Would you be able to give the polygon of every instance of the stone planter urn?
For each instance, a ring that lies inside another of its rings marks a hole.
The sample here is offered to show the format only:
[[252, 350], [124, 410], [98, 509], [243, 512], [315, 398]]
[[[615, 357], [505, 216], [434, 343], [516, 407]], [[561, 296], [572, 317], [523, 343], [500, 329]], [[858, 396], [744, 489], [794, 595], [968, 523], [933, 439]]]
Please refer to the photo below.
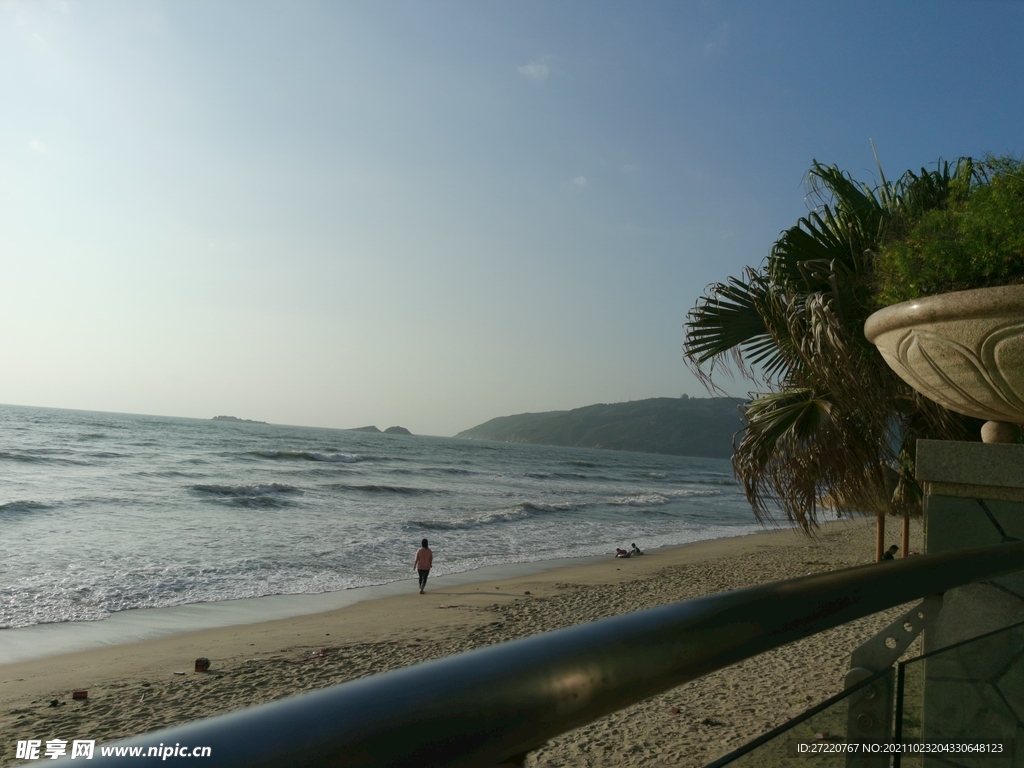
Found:
[[984, 442], [1015, 442], [1020, 432], [1018, 425], [1024, 424], [1024, 285], [1012, 285], [941, 294], [912, 300], [886, 307], [868, 317], [864, 330], [867, 339], [876, 345], [888, 365], [915, 390], [953, 411], [988, 421], [981, 430]]

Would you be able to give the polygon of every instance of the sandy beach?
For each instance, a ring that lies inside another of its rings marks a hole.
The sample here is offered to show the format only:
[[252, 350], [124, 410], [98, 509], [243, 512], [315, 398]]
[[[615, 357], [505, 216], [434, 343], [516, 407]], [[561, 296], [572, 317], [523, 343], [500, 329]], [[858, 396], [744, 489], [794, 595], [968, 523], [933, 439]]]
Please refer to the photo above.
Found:
[[[730, 589], [863, 564], [874, 559], [874, 521], [861, 519], [824, 525], [814, 540], [789, 530], [696, 543], [625, 560], [609, 559], [504, 580], [445, 586], [443, 578], [429, 584], [427, 594], [421, 597], [410, 580], [408, 594], [361, 602], [338, 610], [263, 623], [204, 630], [124, 645], [116, 645], [0, 666], [0, 764], [13, 763], [17, 739], [94, 739], [101, 742], [222, 713], [379, 672], [541, 632]], [[557, 738], [528, 756], [531, 766], [703, 765], [841, 690], [849, 652], [896, 616], [898, 608], [820, 634], [702, 678]], [[192, 672], [197, 656], [211, 659], [209, 673]], [[921, 527], [913, 524], [911, 550], [920, 550]], [[88, 689], [87, 701], [72, 701], [72, 690]], [[898, 525], [891, 525], [887, 540], [898, 540]]]

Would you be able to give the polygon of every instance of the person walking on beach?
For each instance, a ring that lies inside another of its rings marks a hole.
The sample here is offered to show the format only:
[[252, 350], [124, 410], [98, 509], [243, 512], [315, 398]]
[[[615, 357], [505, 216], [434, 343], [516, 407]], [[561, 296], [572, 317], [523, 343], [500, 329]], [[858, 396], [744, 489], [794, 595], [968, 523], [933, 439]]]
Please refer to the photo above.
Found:
[[428, 545], [428, 541], [425, 537], [421, 543], [421, 548], [417, 551], [414, 563], [414, 569], [418, 571], [419, 577], [419, 594], [424, 594], [424, 590], [432, 563], [433, 554]]

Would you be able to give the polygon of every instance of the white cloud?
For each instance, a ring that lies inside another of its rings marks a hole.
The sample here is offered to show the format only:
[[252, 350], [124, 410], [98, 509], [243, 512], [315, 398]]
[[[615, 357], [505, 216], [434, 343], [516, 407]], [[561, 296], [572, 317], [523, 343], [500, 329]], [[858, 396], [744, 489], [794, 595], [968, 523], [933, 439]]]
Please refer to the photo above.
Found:
[[571, 185], [576, 187], [583, 188], [587, 187], [587, 181], [585, 177], [581, 175], [573, 179], [570, 183]]
[[518, 67], [518, 72], [529, 79], [536, 81], [542, 81], [548, 78], [549, 70], [546, 61], [546, 57], [533, 59], [527, 64]]
[[40, 154], [47, 154], [47, 149], [46, 145], [35, 139], [33, 139], [28, 142], [28, 147], [30, 151]]

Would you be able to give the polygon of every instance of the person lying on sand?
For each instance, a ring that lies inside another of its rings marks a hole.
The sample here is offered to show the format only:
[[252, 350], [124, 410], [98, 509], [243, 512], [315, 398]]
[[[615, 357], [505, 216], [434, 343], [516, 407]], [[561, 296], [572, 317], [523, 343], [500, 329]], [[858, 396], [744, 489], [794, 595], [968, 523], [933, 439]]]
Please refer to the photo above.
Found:
[[621, 558], [627, 558], [631, 556], [629, 551], [625, 550], [626, 549], [617, 548], [616, 553], [616, 557]]

